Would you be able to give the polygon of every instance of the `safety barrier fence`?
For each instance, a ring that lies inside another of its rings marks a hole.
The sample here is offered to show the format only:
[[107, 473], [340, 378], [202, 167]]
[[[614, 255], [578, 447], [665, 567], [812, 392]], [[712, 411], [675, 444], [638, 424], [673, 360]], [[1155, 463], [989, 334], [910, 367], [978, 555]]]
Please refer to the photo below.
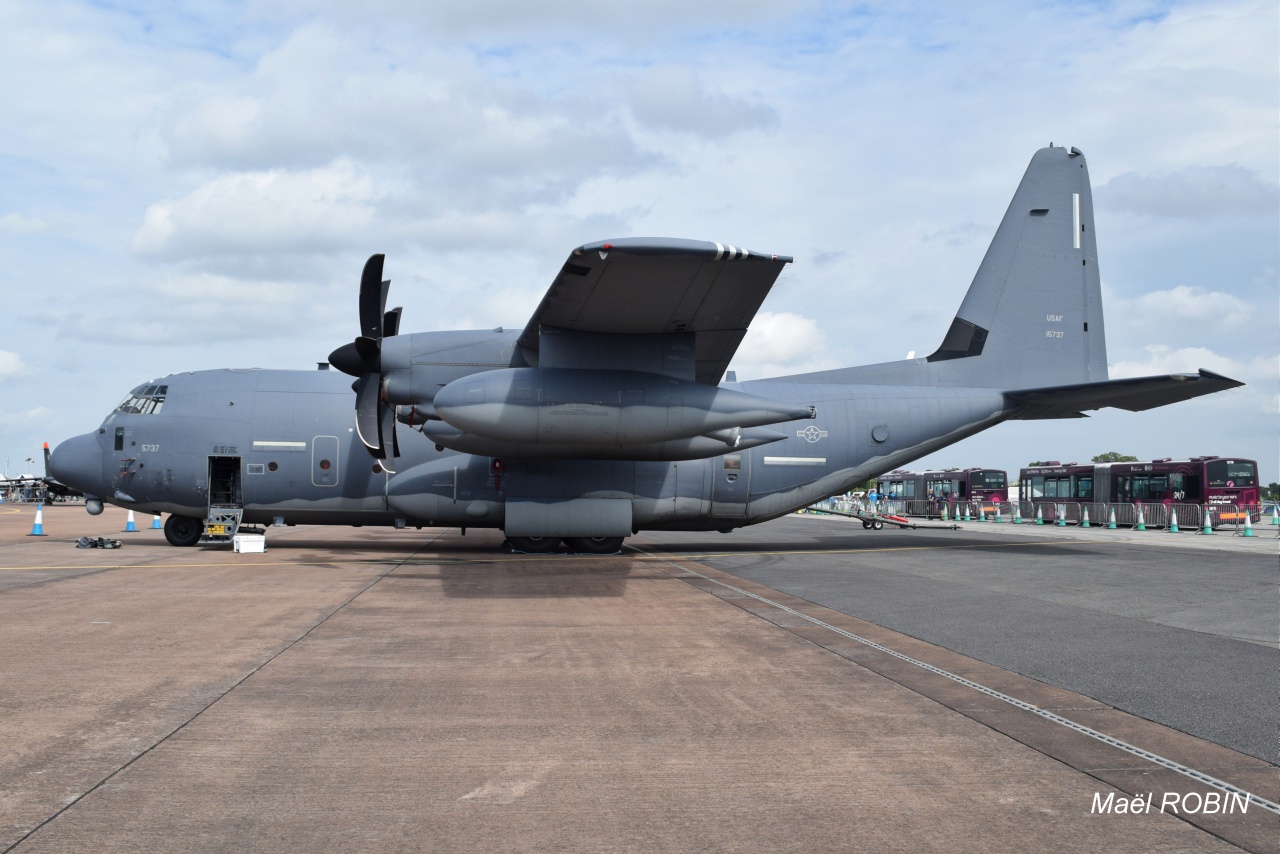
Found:
[[1166, 504], [1158, 502], [1117, 502], [1111, 503], [1039, 500], [1015, 502], [974, 499], [969, 501], [951, 500], [881, 499], [875, 504], [865, 500], [834, 498], [813, 504], [807, 509], [815, 511], [830, 510], [898, 515], [929, 520], [968, 521], [975, 523], [1036, 524], [1108, 529], [1112, 526], [1157, 531], [1230, 531], [1236, 534], [1251, 534], [1252, 526], [1280, 527], [1280, 515], [1272, 505], [1202, 504]]
[[10, 489], [0, 490], [0, 503], [26, 504], [47, 503], [55, 500], [55, 496], [47, 495], [43, 490], [14, 488]]

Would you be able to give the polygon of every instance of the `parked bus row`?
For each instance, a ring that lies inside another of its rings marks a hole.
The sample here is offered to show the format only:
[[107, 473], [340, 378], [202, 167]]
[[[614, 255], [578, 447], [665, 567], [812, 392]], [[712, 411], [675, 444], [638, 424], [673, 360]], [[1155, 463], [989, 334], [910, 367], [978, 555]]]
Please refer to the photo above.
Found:
[[1204, 456], [1178, 461], [1167, 458], [1143, 462], [1122, 462], [1081, 465], [1052, 462], [1020, 470], [1023, 499], [1038, 507], [1045, 504], [1116, 505], [1208, 506], [1223, 523], [1242, 522], [1244, 509], [1258, 507], [1261, 499], [1256, 460]]
[[1262, 507], [1256, 460], [1205, 456], [1184, 460], [1160, 459], [1143, 462], [1082, 464], [1051, 462], [1021, 469], [1013, 502], [1005, 471], [984, 468], [950, 469], [915, 472], [897, 469], [878, 478], [875, 485], [886, 509], [911, 516], [1001, 520], [1047, 518], [1053, 522], [1107, 524], [1114, 513], [1118, 525], [1202, 527], [1207, 516], [1214, 527], [1244, 524], [1245, 518], [1258, 523]]

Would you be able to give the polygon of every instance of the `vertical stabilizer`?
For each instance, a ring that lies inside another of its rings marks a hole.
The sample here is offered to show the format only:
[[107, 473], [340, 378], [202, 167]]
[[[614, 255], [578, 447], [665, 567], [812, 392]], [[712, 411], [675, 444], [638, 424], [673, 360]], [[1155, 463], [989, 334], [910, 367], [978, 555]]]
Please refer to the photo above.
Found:
[[1104, 381], [1107, 377], [1105, 342], [1091, 192], [1086, 160], [1078, 149], [1051, 147], [1036, 151], [942, 344], [927, 359], [938, 375], [958, 384], [987, 387], [1020, 388]]

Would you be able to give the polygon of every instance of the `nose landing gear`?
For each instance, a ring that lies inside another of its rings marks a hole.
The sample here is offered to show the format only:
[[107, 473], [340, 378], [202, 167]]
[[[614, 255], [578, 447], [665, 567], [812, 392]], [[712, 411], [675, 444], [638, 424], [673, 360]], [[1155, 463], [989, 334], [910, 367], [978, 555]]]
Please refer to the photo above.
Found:
[[195, 518], [177, 515], [170, 515], [165, 522], [164, 527], [165, 537], [171, 545], [181, 547], [188, 547], [196, 545], [204, 532], [204, 521]]

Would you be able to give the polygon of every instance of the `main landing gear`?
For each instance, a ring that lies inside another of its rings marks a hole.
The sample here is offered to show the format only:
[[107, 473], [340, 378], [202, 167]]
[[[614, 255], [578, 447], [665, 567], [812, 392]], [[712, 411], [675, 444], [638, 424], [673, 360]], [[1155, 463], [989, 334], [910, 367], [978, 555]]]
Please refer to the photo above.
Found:
[[[621, 549], [624, 537], [570, 537], [562, 539], [570, 552], [576, 553], [602, 555], [618, 553]], [[511, 536], [506, 538], [514, 551], [533, 554], [545, 554], [560, 551], [561, 537], [523, 537]]]

